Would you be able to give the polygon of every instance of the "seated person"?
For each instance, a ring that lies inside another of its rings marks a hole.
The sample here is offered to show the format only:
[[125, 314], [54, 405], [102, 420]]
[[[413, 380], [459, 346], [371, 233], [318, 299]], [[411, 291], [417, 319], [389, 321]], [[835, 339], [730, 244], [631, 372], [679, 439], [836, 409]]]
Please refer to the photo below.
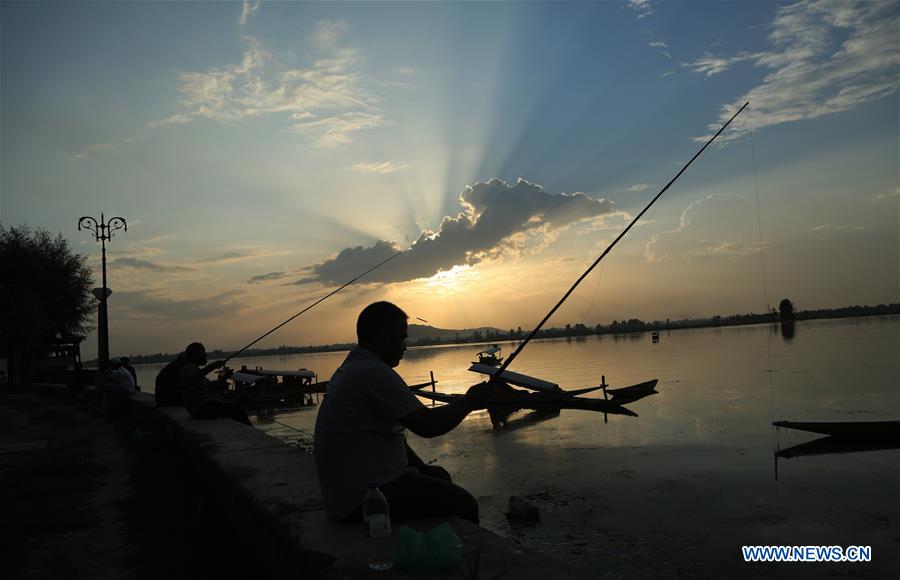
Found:
[[326, 511], [332, 519], [346, 522], [361, 521], [361, 509], [369, 482], [378, 484], [389, 503], [392, 519], [399, 520], [430, 516], [456, 515], [478, 523], [478, 505], [476, 499], [464, 489], [452, 483], [449, 473], [441, 467], [425, 465], [406, 442], [405, 428], [422, 437], [434, 437], [448, 432], [457, 426], [471, 411], [484, 408], [489, 397], [503, 396], [502, 387], [484, 383], [471, 387], [465, 395], [446, 405], [430, 408], [423, 405], [394, 370], [404, 353], [407, 334], [407, 315], [398, 307], [388, 302], [376, 302], [366, 307], [359, 316], [357, 324], [358, 347], [350, 352], [330, 380], [317, 417], [315, 432], [315, 456], [319, 480]]
[[109, 360], [109, 365], [100, 376], [98, 384], [99, 392], [98, 411], [103, 412], [108, 411], [113, 402], [113, 400], [127, 398], [133, 395], [137, 388], [134, 378], [123, 366], [121, 359], [114, 357]]
[[223, 366], [223, 361], [217, 361], [207, 364], [207, 357], [205, 349], [202, 343], [196, 342], [189, 345], [185, 351], [184, 363], [179, 374], [179, 385], [182, 399], [192, 418], [201, 419], [222, 417], [230, 418], [247, 425], [252, 424], [245, 410], [236, 402], [227, 402], [221, 399], [227, 388], [222, 379], [215, 381], [209, 381], [205, 376], [212, 371]]

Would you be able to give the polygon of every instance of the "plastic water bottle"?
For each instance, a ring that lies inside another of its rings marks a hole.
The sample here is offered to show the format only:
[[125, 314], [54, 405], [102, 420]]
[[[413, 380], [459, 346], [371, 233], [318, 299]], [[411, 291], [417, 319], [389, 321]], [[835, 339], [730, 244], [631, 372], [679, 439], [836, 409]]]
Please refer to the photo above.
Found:
[[390, 569], [393, 564], [393, 558], [391, 538], [391, 526], [388, 502], [375, 483], [369, 483], [363, 507], [363, 519], [367, 526], [369, 538], [368, 545], [368, 564], [371, 569], [381, 571]]

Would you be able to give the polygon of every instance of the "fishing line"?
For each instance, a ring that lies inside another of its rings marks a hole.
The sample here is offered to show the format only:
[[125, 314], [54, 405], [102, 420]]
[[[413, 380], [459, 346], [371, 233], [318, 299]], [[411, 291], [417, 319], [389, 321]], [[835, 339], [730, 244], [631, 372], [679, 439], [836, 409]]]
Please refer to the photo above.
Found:
[[281, 422], [273, 418], [270, 418], [269, 421], [298, 432], [310, 437], [314, 438], [314, 435], [303, 430]]
[[[770, 303], [768, 295], [766, 271], [765, 250], [761, 220], [761, 207], [758, 180], [758, 171], [755, 150], [754, 132], [752, 120], [753, 116], [752, 111], [748, 116], [748, 132], [751, 150], [751, 155], [754, 183], [759, 250], [763, 299], [767, 315], [771, 313]], [[767, 360], [768, 364], [767, 373], [767, 380], [770, 399], [770, 422], [771, 426], [770, 438], [771, 450], [774, 456], [779, 448], [779, 428], [774, 426], [775, 418], [774, 414], [775, 406], [774, 382], [773, 378], [772, 333], [766, 331]], [[777, 480], [777, 456], [776, 459], [776, 482]]]
[[224, 364], [261, 340], [287, 324], [302, 314], [306, 312], [325, 300], [349, 286], [361, 278], [402, 254], [402, 251], [393, 255], [374, 266], [364, 272], [316, 301], [261, 336], [226, 358], [222, 362]]
[[656, 195], [626, 227], [606, 249], [576, 281], [556, 304], [517, 347], [515, 351], [506, 359], [492, 376], [499, 379], [503, 372], [572, 293], [583, 280], [602, 260], [630, 230], [653, 205], [675, 182], [703, 152], [730, 124], [749, 104], [749, 100], [727, 121]]

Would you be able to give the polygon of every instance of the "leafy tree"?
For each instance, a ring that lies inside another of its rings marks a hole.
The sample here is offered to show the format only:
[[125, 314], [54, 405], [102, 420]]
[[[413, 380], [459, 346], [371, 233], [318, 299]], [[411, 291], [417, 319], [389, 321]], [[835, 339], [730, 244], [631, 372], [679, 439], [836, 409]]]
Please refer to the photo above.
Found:
[[0, 316], [4, 323], [0, 326], [0, 350], [8, 355], [10, 380], [14, 382], [18, 375], [27, 376], [28, 366], [33, 356], [56, 337], [86, 333], [94, 312], [95, 301], [91, 293], [93, 281], [91, 272], [84, 256], [73, 252], [61, 234], [54, 237], [48, 232], [40, 229], [32, 230], [26, 226], [7, 228], [0, 224]]

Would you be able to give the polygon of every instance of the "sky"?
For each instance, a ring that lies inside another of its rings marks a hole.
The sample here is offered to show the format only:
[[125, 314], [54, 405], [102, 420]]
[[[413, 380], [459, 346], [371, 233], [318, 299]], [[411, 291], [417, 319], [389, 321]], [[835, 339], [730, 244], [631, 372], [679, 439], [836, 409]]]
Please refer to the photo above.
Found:
[[[353, 342], [356, 315], [369, 301], [391, 299], [415, 319], [443, 328], [533, 326], [718, 127], [747, 100], [751, 105], [650, 210], [548, 323], [606, 323], [623, 318], [658, 320], [765, 311], [787, 296], [800, 309], [897, 302], [900, 291], [900, 101], [900, 4], [893, 2], [448, 2], [2, 2], [0, 16], [0, 222], [61, 232], [100, 277], [100, 247], [89, 232], [76, 230], [79, 216], [122, 216], [129, 226], [107, 245], [111, 355], [178, 351], [195, 339], [211, 348], [238, 349], [336, 287], [398, 252], [398, 257], [266, 339], [260, 346]], [[82, 345], [86, 359], [96, 354], [96, 333]]]

